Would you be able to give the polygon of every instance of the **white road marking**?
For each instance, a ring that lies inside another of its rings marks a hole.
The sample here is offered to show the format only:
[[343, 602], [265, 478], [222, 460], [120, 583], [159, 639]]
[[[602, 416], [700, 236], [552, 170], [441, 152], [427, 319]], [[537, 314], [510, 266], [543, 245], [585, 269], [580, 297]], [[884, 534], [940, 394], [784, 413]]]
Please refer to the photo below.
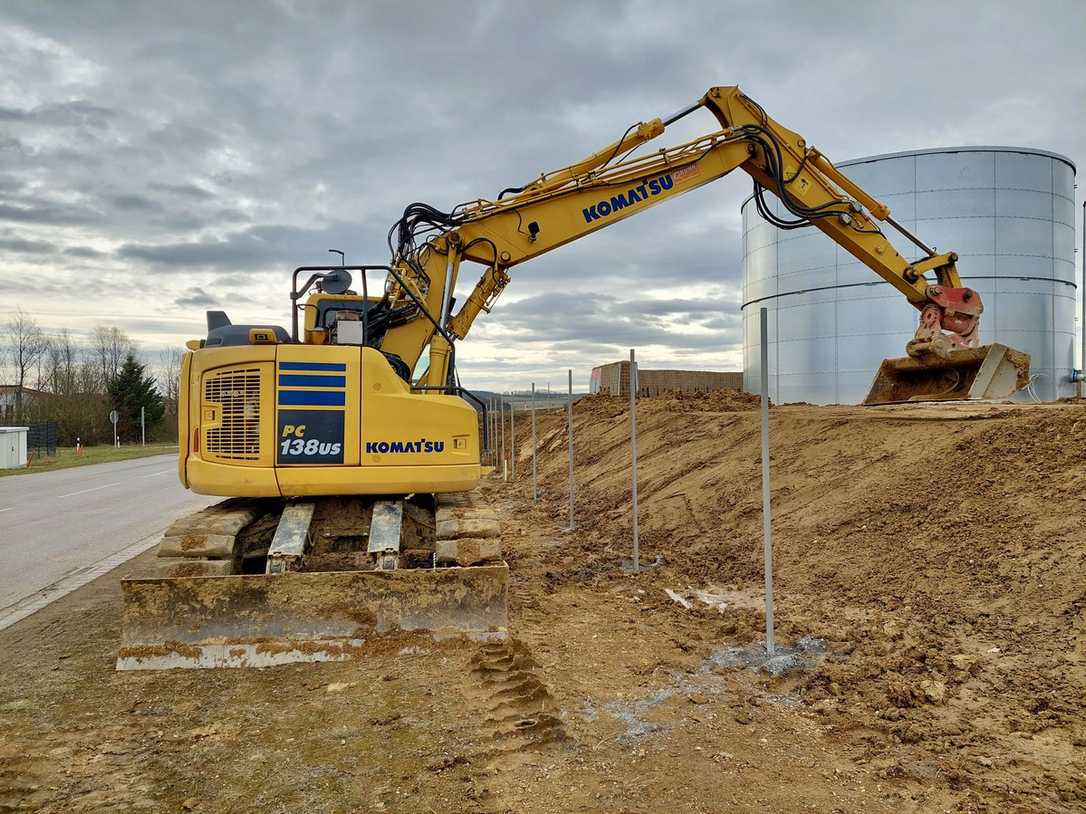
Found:
[[80, 490], [75, 492], [59, 495], [58, 498], [64, 498], [74, 496], [107, 488], [121, 484], [121, 481], [112, 483], [86, 489]]
[[156, 545], [162, 536], [160, 530], [70, 576], [63, 578], [0, 610], [0, 630], [7, 628], [55, 601], [74, 591]]
[[10, 507], [6, 508], [0, 509], [0, 513], [1, 513], [12, 510], [12, 509], [16, 507]]
[[155, 477], [176, 471], [172, 469], [167, 469], [169, 470], [165, 470], [145, 476], [149, 478], [151, 477]]

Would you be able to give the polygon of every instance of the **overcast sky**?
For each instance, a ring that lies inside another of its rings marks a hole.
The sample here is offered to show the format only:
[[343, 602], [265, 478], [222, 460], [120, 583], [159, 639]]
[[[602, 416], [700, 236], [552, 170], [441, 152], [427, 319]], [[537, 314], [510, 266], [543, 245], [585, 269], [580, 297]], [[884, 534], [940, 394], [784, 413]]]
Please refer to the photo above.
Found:
[[[705, 2], [701, 3], [405, 2], [7, 2], [0, 6], [0, 320], [20, 305], [50, 330], [117, 323], [150, 350], [204, 334], [204, 309], [223, 308], [237, 321], [290, 323], [286, 297], [290, 268], [329, 261], [328, 247], [344, 249], [350, 262], [386, 263], [385, 232], [409, 201], [425, 201], [445, 210], [462, 200], [487, 196], [582, 157], [620, 136], [630, 123], [674, 112], [714, 85], [738, 84], [778, 119], [837, 160], [914, 148], [971, 144], [1031, 146], [1062, 152], [1083, 167], [1086, 156], [1086, 10], [1084, 2]], [[739, 369], [739, 207], [751, 184], [742, 172], [515, 269], [513, 279], [492, 315], [483, 315], [458, 353], [465, 385], [498, 389], [563, 383], [569, 366], [583, 388], [592, 365], [621, 358], [634, 346], [646, 366]], [[715, 120], [703, 112], [664, 134], [668, 144], [714, 128]]]

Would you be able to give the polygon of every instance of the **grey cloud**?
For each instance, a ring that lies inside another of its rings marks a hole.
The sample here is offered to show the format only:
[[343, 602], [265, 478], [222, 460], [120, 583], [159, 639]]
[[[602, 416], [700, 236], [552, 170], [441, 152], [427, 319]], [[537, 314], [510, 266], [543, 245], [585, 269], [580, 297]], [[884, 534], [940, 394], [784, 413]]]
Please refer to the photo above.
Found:
[[56, 250], [56, 245], [45, 241], [25, 238], [14, 232], [7, 230], [0, 234], [0, 252], [9, 252], [18, 254], [33, 255], [53, 254]]
[[74, 100], [61, 103], [41, 105], [33, 108], [17, 108], [0, 106], [0, 121], [51, 127], [56, 126], [64, 126], [105, 127], [112, 118], [116, 115], [115, 111], [99, 106], [84, 100]]
[[186, 295], [175, 299], [174, 303], [179, 306], [194, 307], [213, 306], [218, 304], [218, 300], [199, 287], [190, 288]]
[[105, 257], [106, 253], [89, 247], [81, 246], [74, 246], [64, 249], [63, 253], [69, 256], [87, 259], [95, 259]]
[[[1080, 2], [1023, 6], [915, 2], [907, 9], [786, 3], [698, 2], [680, 12], [642, 2], [548, 3], [546, 9], [518, 4], [392, 2], [135, 4], [26, 2], [0, 9], [1, 74], [17, 92], [0, 98], [0, 219], [19, 226], [13, 239], [48, 243], [106, 269], [119, 288], [150, 273], [169, 275], [165, 309], [192, 290], [282, 290], [293, 265], [326, 260], [328, 247], [343, 248], [350, 260], [387, 261], [384, 232], [408, 201], [423, 200], [445, 209], [576, 160], [619, 136], [632, 123], [691, 103], [711, 85], [739, 82], [774, 116], [837, 159], [950, 143], [1020, 143], [1024, 141], [1081, 159], [1086, 152], [1086, 75], [1079, 69], [1086, 12]], [[622, 346], [653, 340], [684, 364], [739, 342], [737, 309], [741, 243], [736, 213], [750, 186], [747, 176], [725, 180], [514, 269], [507, 297], [475, 327], [483, 341], [510, 340], [504, 368], [482, 358], [464, 375], [503, 376], [548, 364], [583, 365]], [[715, 128], [713, 118], [701, 113], [676, 124], [660, 142], [674, 143]], [[942, 41], [968, 43], [968, 60], [958, 48], [936, 49], [915, 58], [936, 18]], [[27, 256], [1, 246], [0, 284]], [[89, 294], [100, 312], [119, 312], [113, 294]], [[104, 257], [78, 253], [90, 245], [122, 247]], [[466, 269], [460, 292], [478, 276]], [[208, 283], [212, 273], [238, 282]]]
[[0, 203], [0, 220], [21, 223], [55, 225], [72, 225], [85, 223], [91, 220], [89, 213], [77, 207], [47, 203], [27, 205], [12, 205]]
[[708, 297], [703, 299], [646, 299], [632, 300], [621, 303], [618, 309], [621, 313], [649, 316], [670, 316], [679, 314], [703, 316], [712, 315], [729, 310], [736, 310], [739, 301], [735, 298]]
[[322, 229], [311, 229], [278, 224], [252, 227], [222, 237], [163, 244], [124, 244], [116, 251], [120, 259], [144, 261], [162, 269], [178, 271], [197, 268], [230, 271], [265, 268], [271, 266], [281, 266], [285, 271], [296, 266], [327, 260], [327, 247], [341, 244], [347, 245], [358, 228], [347, 224], [334, 224]]
[[181, 183], [177, 184], [153, 182], [149, 185], [153, 189], [172, 194], [173, 195], [200, 200], [213, 200], [215, 196], [213, 192], [195, 184], [189, 183]]
[[162, 204], [144, 195], [133, 193], [111, 195], [108, 200], [115, 208], [123, 210], [139, 210], [151, 212], [158, 212], [163, 210]]
[[[621, 301], [615, 297], [602, 295], [589, 298], [574, 294], [551, 293], [524, 299], [506, 307], [498, 332], [506, 340], [527, 343], [544, 343], [551, 347], [574, 349], [587, 345], [615, 349], [645, 345], [659, 345], [676, 349], [705, 349], [739, 340], [739, 325], [737, 320], [722, 330], [709, 332], [684, 330], [691, 321], [681, 319], [687, 314], [680, 310], [667, 309], [667, 313], [675, 318], [675, 326], [664, 326], [651, 312], [646, 301]], [[734, 311], [739, 310], [735, 304], [723, 305]]]

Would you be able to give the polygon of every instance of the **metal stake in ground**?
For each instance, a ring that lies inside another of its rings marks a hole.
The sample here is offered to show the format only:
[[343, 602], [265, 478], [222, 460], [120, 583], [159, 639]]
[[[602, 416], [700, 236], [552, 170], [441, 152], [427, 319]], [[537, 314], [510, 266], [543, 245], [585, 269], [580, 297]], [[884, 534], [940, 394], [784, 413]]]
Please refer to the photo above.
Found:
[[633, 556], [632, 569], [635, 573], [640, 571], [639, 552], [639, 523], [637, 481], [637, 425], [636, 420], [637, 366], [634, 349], [631, 349], [628, 382], [630, 405], [631, 435], [631, 491]]
[[499, 398], [499, 411], [498, 416], [500, 427], [500, 442], [499, 446], [501, 465], [501, 473], [503, 480], [508, 480], [508, 465], [506, 453], [505, 411], [505, 400], [503, 396]]
[[510, 404], [510, 461], [511, 479], [515, 481], [516, 469], [515, 423], [515, 402], [511, 401]]
[[537, 431], [536, 414], [535, 383], [533, 382], [531, 386], [531, 419], [532, 441], [532, 498], [534, 502], [538, 500], [537, 469]]
[[763, 539], [765, 597], [766, 641], [767, 654], [771, 657], [775, 654], [774, 627], [773, 560], [770, 485], [769, 433], [768, 407], [769, 403], [768, 352], [768, 311], [763, 306], [760, 310], [761, 373], [761, 461], [762, 483]]
[[569, 521], [568, 530], [572, 531], [575, 527], [574, 510], [575, 492], [574, 469], [573, 415], [572, 369], [568, 369], [568, 376], [567, 424], [569, 484]]

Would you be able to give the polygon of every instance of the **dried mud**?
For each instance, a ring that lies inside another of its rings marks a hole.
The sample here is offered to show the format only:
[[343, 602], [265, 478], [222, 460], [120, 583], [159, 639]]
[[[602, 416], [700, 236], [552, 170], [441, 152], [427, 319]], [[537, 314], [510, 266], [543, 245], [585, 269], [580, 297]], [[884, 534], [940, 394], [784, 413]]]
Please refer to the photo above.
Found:
[[659, 565], [635, 575], [622, 569], [630, 541], [628, 417], [623, 399], [592, 398], [576, 405], [578, 529], [566, 532], [564, 415], [540, 416], [541, 501], [529, 499], [530, 449], [523, 438], [516, 484], [487, 478], [484, 498], [499, 510], [511, 576], [511, 641], [481, 645], [401, 635], [372, 640], [356, 662], [240, 670], [115, 673], [111, 668], [119, 641], [119, 574], [140, 567], [138, 559], [0, 634], [0, 811], [627, 812], [692, 811], [1056, 812], [1086, 810], [1086, 579], [1086, 549], [1080, 532], [1086, 495], [1085, 406], [851, 408], [778, 407], [772, 410], [778, 640], [805, 658], [777, 676], [758, 668], [762, 630], [758, 414], [746, 395], [643, 399], [638, 408], [642, 559]]

